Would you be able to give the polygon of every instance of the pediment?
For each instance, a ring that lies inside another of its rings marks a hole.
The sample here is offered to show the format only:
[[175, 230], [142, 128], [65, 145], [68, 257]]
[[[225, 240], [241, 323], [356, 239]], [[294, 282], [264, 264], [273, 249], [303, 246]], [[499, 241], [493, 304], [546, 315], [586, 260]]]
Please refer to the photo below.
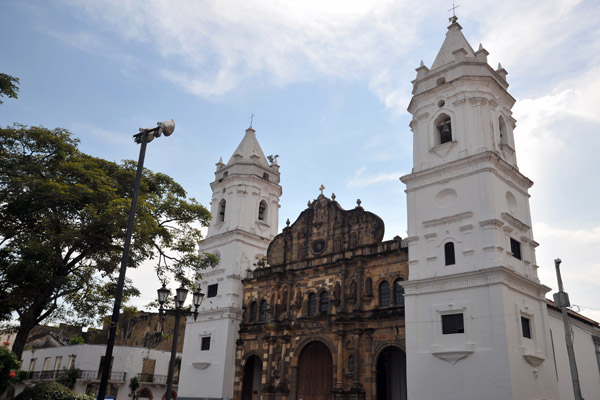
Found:
[[373, 245], [381, 242], [384, 235], [384, 224], [382, 219], [376, 215], [363, 209], [359, 204], [354, 209], [344, 210], [336, 201], [320, 195], [317, 199], [309, 203], [308, 208], [304, 210], [293, 224], [284, 228], [283, 232], [276, 236], [269, 246], [267, 254], [269, 265], [274, 266], [348, 251], [359, 247]]

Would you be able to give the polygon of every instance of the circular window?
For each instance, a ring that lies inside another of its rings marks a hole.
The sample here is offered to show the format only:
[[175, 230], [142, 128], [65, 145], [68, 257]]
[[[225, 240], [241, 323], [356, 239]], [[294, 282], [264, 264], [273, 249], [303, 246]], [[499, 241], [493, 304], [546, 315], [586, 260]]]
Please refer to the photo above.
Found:
[[325, 249], [326, 248], [326, 244], [324, 240], [317, 240], [312, 243], [312, 252], [316, 254], [322, 253]]
[[439, 100], [437, 104], [438, 107], [441, 108], [445, 106], [445, 100]]

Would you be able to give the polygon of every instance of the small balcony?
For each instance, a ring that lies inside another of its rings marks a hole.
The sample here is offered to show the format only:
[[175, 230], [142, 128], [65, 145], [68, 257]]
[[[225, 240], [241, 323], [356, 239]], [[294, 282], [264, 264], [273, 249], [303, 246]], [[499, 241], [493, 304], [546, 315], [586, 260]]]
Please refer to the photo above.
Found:
[[[80, 370], [77, 378], [86, 381], [99, 381], [101, 378], [102, 372], [98, 370]], [[109, 378], [109, 381], [116, 382], [126, 382], [127, 372], [121, 372], [111, 371]]]
[[[137, 375], [139, 383], [150, 383], [160, 385], [166, 385], [167, 383], [167, 375], [147, 374], [141, 374], [141, 373]], [[177, 385], [178, 383], [178, 376], [174, 376], [173, 379], [173, 384]]]

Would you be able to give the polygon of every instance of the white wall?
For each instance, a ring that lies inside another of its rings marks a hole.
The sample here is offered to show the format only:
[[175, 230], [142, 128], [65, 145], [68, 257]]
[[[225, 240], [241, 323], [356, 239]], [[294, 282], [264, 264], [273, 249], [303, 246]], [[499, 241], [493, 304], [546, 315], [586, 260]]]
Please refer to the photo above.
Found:
[[[45, 359], [50, 358], [50, 370], [54, 369], [56, 357], [62, 357], [59, 369], [67, 369], [70, 356], [76, 356], [74, 368], [84, 371], [98, 371], [101, 357], [105, 355], [106, 345], [97, 345], [83, 344], [76, 345], [28, 350], [24, 351], [22, 361], [22, 370], [29, 370], [32, 357], [37, 359], [33, 371], [42, 371]], [[113, 352], [113, 372], [126, 372], [125, 381], [118, 385], [118, 395], [117, 400], [127, 400], [130, 393], [129, 384], [131, 378], [141, 373], [144, 358], [156, 360], [154, 375], [167, 375], [170, 352], [137, 347], [115, 346]], [[148, 387], [153, 393], [154, 398], [162, 398], [166, 389], [166, 385], [148, 384], [141, 383], [139, 388]], [[85, 393], [86, 386], [90, 383], [99, 383], [99, 380], [78, 380], [74, 389], [78, 393]], [[16, 391], [18, 395], [27, 385], [19, 385]], [[30, 385], [34, 383], [30, 381], [26, 383]], [[175, 384], [173, 389], [177, 390]]]
[[[600, 399], [600, 367], [592, 338], [594, 335], [600, 338], [600, 328], [589, 323], [583, 322], [575, 318], [571, 317], [569, 318], [573, 335], [573, 343], [582, 396], [585, 400], [592, 399]], [[562, 316], [559, 311], [549, 308], [549, 322], [554, 352], [555, 370], [555, 376], [558, 383], [560, 398], [562, 400], [570, 400], [574, 399], [572, 380], [568, 358]]]

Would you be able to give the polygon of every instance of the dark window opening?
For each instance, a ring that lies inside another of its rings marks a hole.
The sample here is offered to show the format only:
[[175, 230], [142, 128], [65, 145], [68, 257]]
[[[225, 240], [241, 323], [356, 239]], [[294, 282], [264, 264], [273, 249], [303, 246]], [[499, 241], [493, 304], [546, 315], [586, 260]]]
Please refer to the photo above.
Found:
[[355, 364], [354, 359], [354, 355], [350, 355], [348, 359], [347, 373], [352, 374], [354, 374], [354, 366]]
[[257, 316], [257, 303], [254, 301], [253, 301], [250, 306], [250, 312], [249, 321], [252, 322], [256, 322]]
[[521, 243], [516, 240], [512, 238], [510, 238], [511, 253], [513, 257], [514, 257], [520, 260], [522, 259], [521, 252]]
[[267, 318], [268, 304], [266, 300], [262, 300], [260, 306], [260, 322], [265, 322]]
[[387, 281], [383, 281], [379, 286], [379, 303], [380, 307], [386, 307], [390, 305], [391, 301], [391, 297], [390, 286], [388, 282]]
[[446, 266], [455, 264], [455, 252], [454, 243], [452, 242], [447, 242], [449, 243], [445, 243], [444, 247], [445, 259], [445, 264]]
[[207, 298], [215, 297], [217, 294], [218, 288], [218, 284], [211, 284], [213, 285], [208, 285], [208, 289]]
[[316, 297], [315, 293], [310, 293], [308, 296], [308, 315], [310, 316], [314, 316], [316, 313]]
[[225, 220], [226, 201], [223, 198], [219, 204], [219, 221], [222, 222]]
[[404, 280], [401, 278], [399, 278], [395, 280], [394, 285], [394, 304], [397, 306], [403, 306], [404, 304], [404, 288], [399, 284]]
[[202, 337], [201, 342], [201, 351], [206, 351], [210, 349], [210, 338], [209, 336], [207, 337]]
[[464, 322], [462, 312], [457, 314], [447, 314], [441, 316], [442, 320], [442, 334], [457, 334], [464, 333]]
[[269, 177], [268, 173], [263, 173], [263, 179], [267, 180], [268, 181], [269, 181]]
[[258, 210], [258, 219], [262, 221], [265, 219], [266, 215], [266, 210], [267, 208], [266, 203], [264, 200], [260, 202]]
[[323, 291], [320, 295], [320, 314], [326, 314], [328, 313], [329, 303], [329, 294], [327, 291]]
[[522, 333], [523, 337], [531, 339], [532, 338], [531, 333], [531, 322], [529, 318], [522, 316], [521, 317], [521, 321]]
[[[441, 114], [437, 119], [435, 123], [435, 127], [439, 138], [439, 144], [443, 144], [452, 141], [452, 127], [451, 120], [449, 116], [445, 114]], [[437, 138], [436, 141], [437, 143]]]

